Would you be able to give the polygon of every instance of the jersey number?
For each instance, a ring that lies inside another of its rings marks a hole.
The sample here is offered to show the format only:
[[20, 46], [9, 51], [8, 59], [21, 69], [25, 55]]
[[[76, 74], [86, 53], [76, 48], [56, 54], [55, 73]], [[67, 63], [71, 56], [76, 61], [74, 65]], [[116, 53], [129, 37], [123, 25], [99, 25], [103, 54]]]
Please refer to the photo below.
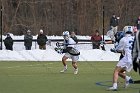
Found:
[[130, 40], [129, 43], [129, 49], [132, 50], [133, 40]]

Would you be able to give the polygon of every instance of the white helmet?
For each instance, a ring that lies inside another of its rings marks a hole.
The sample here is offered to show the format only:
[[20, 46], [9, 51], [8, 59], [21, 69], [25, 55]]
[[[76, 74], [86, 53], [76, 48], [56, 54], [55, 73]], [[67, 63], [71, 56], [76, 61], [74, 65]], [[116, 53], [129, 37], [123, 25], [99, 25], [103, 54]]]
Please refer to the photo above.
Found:
[[64, 31], [63, 34], [63, 36], [69, 36], [69, 31]]
[[125, 26], [123, 30], [124, 30], [125, 33], [133, 33], [133, 26]]
[[66, 39], [66, 41], [69, 37], [70, 36], [69, 31], [64, 31], [63, 34], [64, 39]]

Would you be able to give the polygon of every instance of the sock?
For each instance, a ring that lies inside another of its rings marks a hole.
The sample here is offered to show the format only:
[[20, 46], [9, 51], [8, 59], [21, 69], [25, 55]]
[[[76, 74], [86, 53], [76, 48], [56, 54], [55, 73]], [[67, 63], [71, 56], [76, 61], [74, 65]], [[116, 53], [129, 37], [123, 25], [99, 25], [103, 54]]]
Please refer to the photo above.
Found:
[[116, 88], [117, 88], [117, 83], [113, 83], [113, 87]]
[[64, 69], [66, 70], [67, 69], [67, 65], [63, 67], [65, 68]]
[[77, 71], [78, 71], [78, 68], [74, 69]]
[[126, 81], [129, 81], [130, 77], [128, 76], [126, 76]]

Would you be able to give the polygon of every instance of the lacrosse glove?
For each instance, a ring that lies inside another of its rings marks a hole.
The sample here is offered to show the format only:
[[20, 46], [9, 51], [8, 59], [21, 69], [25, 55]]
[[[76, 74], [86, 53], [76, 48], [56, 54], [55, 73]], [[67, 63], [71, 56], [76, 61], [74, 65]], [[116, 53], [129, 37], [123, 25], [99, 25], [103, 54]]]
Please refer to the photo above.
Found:
[[117, 53], [116, 49], [115, 48], [111, 48], [110, 51], [116, 53]]
[[55, 51], [60, 54], [64, 53], [63, 52], [63, 49], [61, 48], [55, 48]]

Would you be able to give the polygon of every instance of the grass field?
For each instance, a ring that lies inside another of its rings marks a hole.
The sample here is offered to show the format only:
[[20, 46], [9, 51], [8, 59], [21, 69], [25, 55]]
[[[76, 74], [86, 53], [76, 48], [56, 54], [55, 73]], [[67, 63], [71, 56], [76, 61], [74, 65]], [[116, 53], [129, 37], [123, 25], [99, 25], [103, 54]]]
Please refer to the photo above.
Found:
[[[79, 62], [78, 64], [79, 68], [79, 72], [77, 76], [73, 74], [73, 69], [71, 65], [71, 62], [68, 62], [68, 71], [65, 73], [59, 73], [60, 69], [61, 71], [63, 66], [62, 66], [61, 62], [0, 62], [0, 93], [140, 93], [140, 84], [132, 84], [126, 89], [123, 88], [123, 80], [119, 78], [119, 90], [117, 91], [107, 91], [106, 88], [111, 85], [112, 76], [113, 70], [116, 64], [116, 62]], [[129, 75], [131, 75], [132, 76], [134, 80], [139, 80], [140, 76], [136, 73], [132, 71]], [[95, 84], [98, 83], [99, 85]]]

